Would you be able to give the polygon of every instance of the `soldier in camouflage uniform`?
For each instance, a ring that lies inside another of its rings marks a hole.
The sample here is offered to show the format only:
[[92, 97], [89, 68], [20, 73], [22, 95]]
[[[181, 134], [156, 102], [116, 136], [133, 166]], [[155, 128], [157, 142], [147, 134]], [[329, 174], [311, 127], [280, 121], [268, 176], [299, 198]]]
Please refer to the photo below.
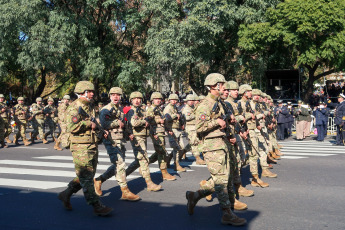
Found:
[[[172, 153], [175, 163], [174, 171], [184, 172], [187, 170], [186, 169], [180, 166], [179, 162], [180, 158], [183, 154], [184, 150], [184, 144], [182, 138], [182, 132], [180, 124], [180, 118], [181, 118], [177, 110], [176, 104], [179, 100], [178, 95], [176, 94], [170, 94], [169, 98], [168, 99], [169, 103], [164, 109], [163, 113], [166, 119], [165, 120], [165, 127], [168, 133], [169, 141], [170, 145], [173, 149]], [[169, 160], [167, 163], [170, 164]]]
[[24, 145], [28, 146], [30, 143], [31, 142], [27, 140], [26, 136], [27, 118], [29, 116], [29, 112], [28, 107], [24, 105], [24, 99], [23, 97], [19, 97], [18, 100], [18, 104], [14, 106], [13, 110], [14, 110], [15, 121], [17, 125], [18, 131], [14, 136], [14, 141], [13, 141], [16, 145], [20, 144], [18, 142], [19, 137], [22, 137]]
[[46, 117], [46, 124], [48, 125], [49, 131], [44, 134], [43, 143], [46, 144], [48, 143], [47, 139], [48, 135], [51, 135], [54, 142], [56, 142], [55, 132], [57, 119], [58, 118], [57, 113], [58, 112], [56, 107], [54, 106], [54, 102], [53, 98], [48, 98], [48, 105], [44, 107], [44, 113]]
[[143, 96], [140, 92], [132, 92], [129, 99], [132, 105], [130, 109], [127, 114], [127, 118], [129, 125], [128, 124], [130, 134], [129, 138], [132, 146], [135, 157], [136, 158], [133, 164], [140, 163], [140, 172], [142, 176], [145, 180], [147, 185], [147, 191], [159, 191], [162, 187], [152, 182], [150, 174], [149, 165], [149, 160], [147, 152], [147, 140], [149, 124], [147, 121], [146, 111], [141, 108]]
[[[258, 171], [258, 165], [257, 161], [260, 156], [260, 163], [263, 163], [264, 168], [268, 169], [268, 167], [265, 156], [265, 152], [259, 152], [259, 142], [258, 138], [256, 134], [257, 124], [257, 119], [260, 119], [264, 116], [255, 110], [255, 104], [250, 100], [252, 97], [252, 89], [250, 85], [244, 84], [239, 87], [239, 94], [243, 96], [238, 102], [238, 107], [245, 119], [248, 135], [248, 139], [252, 144], [252, 146], [247, 143], [246, 146], [249, 155], [249, 159], [250, 171], [253, 177], [251, 185], [257, 187], [267, 187], [270, 185], [264, 182], [259, 178]], [[266, 161], [266, 166], [265, 164]]]
[[[208, 88], [209, 93], [201, 104], [196, 108], [196, 131], [200, 141], [199, 149], [203, 151], [205, 155], [205, 159], [207, 166], [212, 178], [201, 189], [196, 192], [187, 191], [186, 193], [188, 214], [192, 215], [194, 212], [194, 207], [199, 200], [207, 195], [211, 194], [215, 191], [217, 195], [223, 214], [221, 221], [224, 224], [229, 224], [238, 226], [246, 224], [246, 220], [238, 217], [231, 211], [231, 205], [228, 192], [228, 182], [230, 169], [228, 160], [229, 154], [228, 144], [226, 142], [226, 135], [225, 130], [227, 127], [227, 122], [222, 119], [221, 116], [224, 112], [224, 108], [219, 102], [220, 95], [224, 92], [224, 87], [225, 79], [223, 75], [216, 73], [207, 75], [204, 85]], [[214, 109], [216, 104], [218, 109]]]
[[195, 124], [195, 113], [194, 109], [195, 107], [194, 105], [196, 101], [197, 101], [195, 96], [191, 94], [187, 96], [185, 100], [187, 102], [183, 109], [182, 108], [182, 113], [184, 117], [185, 122], [186, 122], [185, 126], [185, 130], [192, 150], [192, 153], [196, 160], [196, 164], [201, 165], [206, 165], [205, 161], [200, 158], [200, 153], [198, 149], [199, 139], [197, 138]]
[[7, 148], [8, 146], [4, 143], [5, 139], [7, 143], [12, 143], [12, 142], [9, 138], [9, 136], [12, 131], [11, 127], [10, 126], [10, 111], [5, 101], [4, 95], [2, 94], [0, 94], [0, 143], [2, 146], [3, 147]]
[[[273, 116], [274, 112], [274, 105], [271, 96], [267, 95], [267, 107], [269, 108], [271, 115], [272, 121], [272, 125], [268, 127], [268, 132], [271, 143], [272, 149], [272, 153], [273, 151], [275, 155], [280, 156], [284, 155], [280, 152], [277, 140], [276, 132], [277, 128], [277, 122], [275, 118], [275, 116]], [[274, 148], [274, 151], [273, 150]]]
[[102, 196], [101, 184], [105, 181], [109, 179], [114, 175], [121, 189], [122, 193], [121, 200], [137, 201], [141, 198], [139, 196], [132, 193], [128, 188], [126, 178], [126, 166], [124, 156], [126, 150], [124, 146], [125, 143], [124, 138], [124, 129], [125, 125], [124, 114], [122, 110], [119, 106], [121, 98], [123, 92], [121, 88], [117, 87], [110, 88], [109, 94], [111, 102], [102, 108], [99, 119], [101, 124], [104, 129], [109, 131], [110, 137], [103, 141], [111, 162], [112, 164], [103, 174], [96, 178], [94, 182], [97, 195]]
[[[236, 145], [234, 145], [234, 153], [235, 151], [234, 159], [237, 163], [235, 167], [236, 171], [234, 174], [234, 183], [237, 193], [241, 196], [249, 197], [254, 195], [254, 190], [248, 190], [242, 186], [241, 177], [240, 178], [242, 163], [246, 160], [246, 155], [244, 150], [244, 146], [243, 139], [247, 139], [247, 133], [243, 130], [239, 130], [235, 131], [235, 126], [236, 128], [240, 127], [241, 129], [243, 122], [244, 124], [245, 119], [243, 115], [239, 113], [238, 109], [238, 105], [235, 101], [238, 97], [238, 93], [239, 87], [238, 83], [234, 81], [230, 81], [224, 86], [229, 89], [229, 96], [226, 100], [226, 102], [230, 103], [231, 107], [232, 107], [234, 116], [236, 121], [230, 125], [233, 131], [236, 138]], [[236, 122], [238, 126], [236, 126]], [[236, 207], [236, 201], [235, 204]]]
[[65, 143], [67, 141], [63, 139], [67, 138], [66, 137], [66, 132], [67, 128], [66, 126], [65, 115], [70, 102], [70, 97], [69, 95], [65, 95], [63, 98], [62, 102], [59, 104], [58, 109], [58, 123], [60, 127], [61, 131], [59, 136], [58, 137], [55, 146], [54, 144], [54, 149], [57, 150], [62, 151], [62, 148], [60, 148], [60, 143], [63, 142]]
[[[76, 86], [74, 92], [78, 95], [78, 99], [71, 103], [67, 110], [66, 116], [67, 132], [71, 132], [70, 141], [70, 148], [75, 166], [76, 177], [69, 183], [67, 189], [60, 193], [59, 192], [58, 198], [62, 201], [65, 208], [71, 211], [72, 207], [70, 201], [72, 194], [77, 192], [83, 188], [84, 196], [88, 204], [93, 206], [94, 212], [97, 215], [104, 216], [110, 214], [113, 209], [105, 206], [101, 203], [94, 189], [93, 178], [95, 174], [98, 160], [98, 141], [95, 132], [97, 125], [88, 118], [95, 116], [94, 108], [90, 102], [93, 98], [94, 94], [94, 85], [88, 81], [79, 81]], [[89, 117], [79, 113], [80, 108], [84, 110]]]
[[261, 91], [257, 89], [253, 89], [255, 90], [252, 90], [253, 101], [253, 108], [255, 108], [256, 121], [257, 120], [258, 121], [257, 126], [255, 130], [255, 133], [258, 139], [258, 145], [260, 153], [260, 165], [262, 169], [262, 174], [260, 174], [264, 177], [269, 177], [274, 178], [278, 175], [273, 173], [269, 170], [269, 166], [267, 162], [268, 144], [266, 137], [267, 137], [266, 132], [265, 118], [268, 114], [268, 112], [261, 109], [260, 99], [261, 95]]
[[43, 110], [44, 110], [44, 106], [42, 104], [42, 99], [43, 98], [39, 97], [37, 98], [36, 99], [36, 103], [32, 104], [31, 109], [32, 107], [32, 117], [33, 117], [32, 121], [33, 131], [31, 134], [31, 142], [34, 143], [38, 134], [39, 134], [40, 138], [44, 138], [44, 130], [43, 132], [45, 121], [45, 116]]

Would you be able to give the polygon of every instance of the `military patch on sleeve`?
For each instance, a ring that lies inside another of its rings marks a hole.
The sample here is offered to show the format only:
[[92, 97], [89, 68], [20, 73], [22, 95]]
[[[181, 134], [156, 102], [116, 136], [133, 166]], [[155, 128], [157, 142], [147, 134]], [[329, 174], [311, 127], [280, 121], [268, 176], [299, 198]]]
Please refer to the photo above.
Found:
[[104, 117], [108, 120], [111, 118], [109, 117], [111, 116], [107, 115]]
[[79, 120], [77, 116], [73, 116], [72, 118], [72, 122], [76, 124], [76, 122], [77, 124]]
[[187, 113], [188, 116], [192, 115], [190, 114], [192, 113]]
[[134, 119], [137, 120], [138, 118], [138, 116], [134, 116]]
[[203, 114], [200, 116], [200, 120], [204, 121], [205, 119], [206, 121], [206, 116], [207, 115]]

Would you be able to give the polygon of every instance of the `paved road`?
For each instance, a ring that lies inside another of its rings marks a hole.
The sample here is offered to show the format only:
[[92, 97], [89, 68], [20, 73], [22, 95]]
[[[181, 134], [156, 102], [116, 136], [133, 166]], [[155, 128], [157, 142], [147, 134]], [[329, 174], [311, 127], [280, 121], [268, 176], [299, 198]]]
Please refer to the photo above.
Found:
[[[0, 229], [141, 229], [227, 229], [231, 227], [220, 225], [220, 212], [216, 198], [211, 202], [200, 200], [193, 216], [189, 216], [186, 211], [185, 190], [198, 190], [198, 182], [209, 177], [206, 167], [195, 165], [189, 153], [189, 161], [181, 163], [188, 168], [188, 172], [177, 174], [177, 181], [170, 182], [162, 181], [157, 164], [152, 164], [151, 171], [154, 182], [161, 184], [164, 190], [156, 193], [145, 191], [145, 183], [136, 170], [128, 179], [128, 185], [132, 191], [139, 194], [142, 200], [134, 203], [119, 200], [121, 192], [114, 178], [103, 185], [104, 191], [103, 202], [115, 209], [112, 216], [104, 218], [93, 216], [91, 207], [87, 206], [81, 191], [72, 198], [73, 211], [65, 211], [56, 196], [66, 186], [68, 181], [74, 177], [74, 172], [71, 154], [68, 150], [60, 151], [53, 150], [53, 143], [46, 145], [39, 143], [26, 147], [22, 145], [14, 148], [12, 144], [8, 149], [0, 149], [0, 200], [1, 204], [0, 219]], [[248, 211], [236, 212], [239, 216], [244, 217], [248, 220], [248, 224], [240, 229], [345, 229], [344, 211], [345, 199], [345, 181], [343, 175], [345, 175], [345, 151], [344, 147], [333, 146], [330, 138], [321, 143], [310, 139], [300, 142], [291, 138], [281, 143], [285, 147], [281, 150], [285, 154], [272, 171], [278, 174], [278, 178], [263, 179], [270, 184], [270, 188], [251, 188], [249, 179], [249, 167], [244, 168], [242, 174], [244, 184], [255, 191], [255, 196], [250, 198], [241, 198], [249, 207]], [[109, 165], [109, 160], [103, 146], [101, 146], [97, 174], [102, 173]], [[133, 162], [133, 154], [129, 145], [127, 145], [126, 164]], [[151, 141], [148, 145], [149, 153], [154, 152]]]

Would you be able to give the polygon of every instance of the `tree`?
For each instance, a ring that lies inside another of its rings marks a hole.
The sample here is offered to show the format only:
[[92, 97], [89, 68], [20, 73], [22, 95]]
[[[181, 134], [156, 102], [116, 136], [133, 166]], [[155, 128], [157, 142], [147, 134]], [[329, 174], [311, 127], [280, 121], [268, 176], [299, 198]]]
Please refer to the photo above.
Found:
[[251, 70], [247, 64], [252, 64], [256, 66], [261, 66], [260, 64], [252, 62], [260, 62], [260, 59], [247, 61], [250, 56], [242, 53], [238, 46], [238, 36], [237, 34], [239, 26], [244, 23], [251, 23], [265, 20], [264, 16], [267, 8], [276, 6], [280, 1], [276, 0], [269, 1], [265, 0], [232, 1], [222, 0], [210, 0], [175, 1], [153, 0], [149, 1], [145, 1], [145, 9], [153, 12], [152, 25], [148, 32], [148, 39], [145, 48], [145, 50], [149, 56], [149, 64], [156, 69], [167, 66], [171, 69], [175, 78], [184, 78], [197, 93], [202, 93], [204, 79], [209, 72], [219, 72], [225, 75], [227, 79], [235, 79], [240, 82], [246, 82], [252, 79], [244, 79]]
[[[259, 23], [254, 23], [247, 25], [242, 25], [239, 32], [239, 46], [249, 52], [255, 55], [269, 56], [273, 53], [279, 52], [292, 60], [296, 68], [300, 67], [307, 70], [306, 92], [303, 99], [307, 101], [309, 97], [313, 92], [313, 83], [320, 78], [345, 67], [345, 19], [343, 15], [345, 11], [345, 2], [341, 0], [330, 1], [326, 0], [287, 0], [281, 3], [274, 9], [269, 9], [266, 14], [267, 22]], [[326, 71], [317, 71], [321, 68], [326, 69]]]

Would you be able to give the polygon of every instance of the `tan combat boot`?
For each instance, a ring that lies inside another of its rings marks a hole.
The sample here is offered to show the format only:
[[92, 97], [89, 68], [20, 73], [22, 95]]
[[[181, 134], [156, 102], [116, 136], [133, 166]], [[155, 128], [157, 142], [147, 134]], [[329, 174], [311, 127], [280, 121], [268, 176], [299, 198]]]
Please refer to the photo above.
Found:
[[15, 145], [19, 145], [17, 136], [15, 135], [14, 134], [14, 138], [13, 142]]
[[23, 142], [25, 146], [29, 146], [31, 143], [31, 142], [27, 140], [29, 139], [24, 139]]
[[203, 198], [204, 196], [200, 190], [199, 190], [195, 192], [189, 191], [186, 192], [187, 206], [187, 210], [189, 214], [189, 215], [193, 215], [194, 211], [194, 208], [199, 200]]
[[263, 187], [261, 188], [269, 187], [269, 184], [262, 181], [258, 176], [259, 175], [253, 175], [253, 179], [252, 180], [251, 185], [255, 187]]
[[48, 133], [44, 134], [43, 139], [42, 137], [43, 144], [47, 144], [48, 142], [47, 138], [48, 134], [46, 134]]
[[104, 205], [100, 202], [96, 202], [98, 203], [93, 204], [94, 214], [98, 216], [106, 216], [110, 214], [113, 210], [113, 209]]
[[63, 191], [58, 194], [58, 199], [62, 201], [63, 202], [63, 206], [68, 210], [72, 210], [72, 206], [70, 202], [70, 199], [73, 193], [71, 189], [69, 188], [67, 188], [67, 189]]
[[60, 142], [55, 138], [55, 142], [54, 149], [60, 151], [62, 151], [62, 147], [61, 149], [59, 145], [60, 145]]
[[231, 210], [230, 208], [224, 208], [222, 209], [223, 213], [221, 220], [221, 223], [224, 224], [228, 225], [229, 224], [235, 226], [240, 226], [245, 225], [247, 221], [243, 218], [240, 218], [235, 215]]
[[176, 177], [171, 175], [167, 172], [167, 169], [161, 169], [163, 180], [172, 181], [176, 180]]
[[157, 191], [161, 190], [162, 186], [160, 185], [156, 185], [158, 184], [153, 183], [151, 179], [145, 179], [147, 186], [147, 191]]
[[279, 149], [283, 148], [283, 145], [277, 144], [277, 145]]
[[282, 158], [274, 153], [276, 152], [272, 152], [272, 156], [275, 160], [279, 160]]
[[12, 143], [12, 141], [8, 138], [10, 137], [6, 137], [5, 139], [8, 144]]
[[253, 190], [249, 190], [244, 187], [240, 184], [239, 185], [235, 185], [236, 188], [239, 196], [248, 197], [250, 197], [254, 195], [254, 191]]
[[204, 160], [202, 160], [200, 156], [195, 157], [196, 159], [196, 164], [199, 165], [205, 165], [206, 164]]
[[279, 151], [281, 150], [275, 149], [275, 151], [274, 151], [276, 155], [281, 156], [285, 155]]
[[270, 152], [267, 156], [267, 161], [268, 163], [272, 163], [276, 164], [277, 162], [271, 155], [271, 154]]
[[94, 186], [95, 192], [98, 196], [102, 196], [102, 192], [101, 187], [102, 183], [101, 180], [97, 181], [94, 177]]
[[174, 170], [180, 172], [186, 172], [186, 169], [182, 167], [179, 163], [179, 161], [177, 158], [175, 162], [175, 166]]
[[273, 173], [268, 169], [264, 169], [263, 171], [262, 169], [262, 177], [266, 177], [275, 178], [277, 177], [277, 174]]
[[139, 196], [134, 194], [129, 190], [127, 186], [125, 187], [121, 187], [122, 195], [121, 200], [133, 201], [137, 201], [141, 198]]

